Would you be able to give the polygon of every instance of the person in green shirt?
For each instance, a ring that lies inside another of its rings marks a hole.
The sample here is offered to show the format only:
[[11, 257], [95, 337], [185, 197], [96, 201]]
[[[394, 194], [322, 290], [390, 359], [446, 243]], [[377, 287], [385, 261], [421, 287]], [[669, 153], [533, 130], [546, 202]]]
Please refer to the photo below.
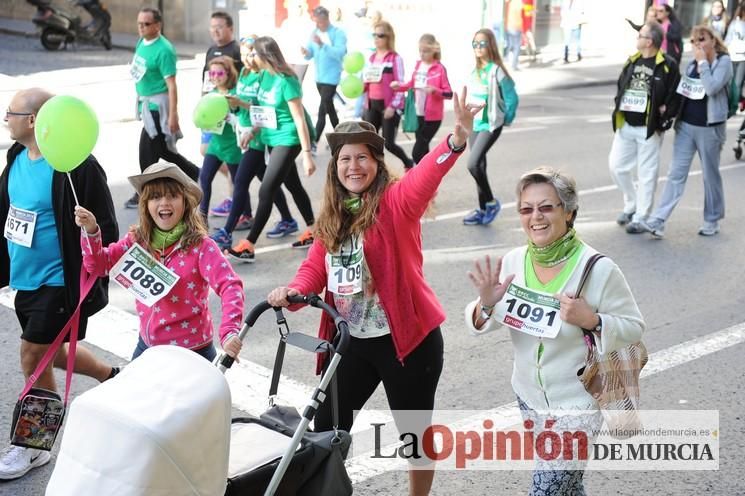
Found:
[[[236, 114], [238, 107], [231, 105], [231, 110], [217, 128], [211, 130], [211, 138], [207, 147], [199, 177], [199, 184], [203, 192], [203, 196], [200, 205], [200, 213], [207, 219], [213, 181], [216, 174], [224, 162], [227, 166], [232, 180], [234, 180], [242, 154], [237, 142], [236, 131], [237, 119]], [[236, 96], [237, 73], [232, 60], [229, 56], [219, 56], [212, 59], [208, 66], [208, 75], [214, 87], [213, 92], [228, 97]], [[239, 206], [243, 206], [238, 224], [245, 224], [244, 230], [250, 228], [252, 215], [250, 201], [247, 197]]]
[[[172, 44], [161, 34], [162, 24], [162, 16], [158, 9], [146, 7], [140, 10], [137, 18], [138, 32], [141, 37], [136, 46], [130, 72], [135, 84], [138, 99], [137, 116], [143, 123], [139, 145], [139, 163], [142, 170], [162, 159], [175, 164], [193, 180], [198, 182], [199, 168], [177, 151], [175, 142], [183, 136], [180, 130], [177, 105], [178, 101], [176, 81], [176, 53]], [[124, 204], [125, 208], [138, 209], [139, 197], [136, 193]]]
[[311, 135], [304, 116], [301, 85], [294, 72], [286, 62], [275, 40], [270, 37], [259, 37], [254, 44], [254, 59], [260, 71], [256, 105], [251, 105], [250, 113], [253, 126], [260, 130], [260, 139], [269, 148], [270, 158], [259, 192], [259, 202], [253, 224], [248, 237], [226, 251], [230, 257], [243, 262], [253, 262], [255, 257], [255, 244], [269, 218], [275, 192], [284, 184], [291, 193], [308, 227], [292, 247], [307, 248], [313, 243], [312, 227], [315, 221], [310, 198], [301, 184], [294, 159], [301, 153], [306, 176], [312, 175], [316, 168], [311, 155]]
[[[250, 110], [252, 104], [258, 104], [257, 99], [260, 71], [254, 61], [254, 42], [257, 36], [251, 35], [241, 39], [241, 55], [244, 66], [240, 73], [235, 89], [235, 95], [227, 95], [230, 106], [237, 108], [237, 131], [240, 147], [243, 151], [237, 170], [233, 177], [234, 186], [225, 226], [217, 230], [210, 236], [223, 250], [232, 247], [232, 234], [234, 230], [240, 230], [238, 225], [242, 210], [240, 205], [247, 204], [250, 211], [249, 186], [255, 176], [262, 180], [266, 171], [265, 154], [266, 147], [259, 137], [259, 133], [255, 132], [251, 121]], [[281, 215], [281, 220], [267, 233], [267, 237], [278, 238], [297, 232], [298, 227], [289, 210], [285, 196], [281, 188], [278, 188], [274, 195], [274, 202]]]

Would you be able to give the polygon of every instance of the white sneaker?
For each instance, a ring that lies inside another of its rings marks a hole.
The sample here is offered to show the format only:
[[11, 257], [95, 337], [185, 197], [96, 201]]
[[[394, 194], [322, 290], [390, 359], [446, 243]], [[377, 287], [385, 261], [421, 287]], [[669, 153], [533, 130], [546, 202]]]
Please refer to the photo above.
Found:
[[49, 462], [51, 458], [50, 452], [46, 451], [10, 445], [0, 453], [0, 480], [9, 480], [21, 477], [34, 468], [42, 466]]

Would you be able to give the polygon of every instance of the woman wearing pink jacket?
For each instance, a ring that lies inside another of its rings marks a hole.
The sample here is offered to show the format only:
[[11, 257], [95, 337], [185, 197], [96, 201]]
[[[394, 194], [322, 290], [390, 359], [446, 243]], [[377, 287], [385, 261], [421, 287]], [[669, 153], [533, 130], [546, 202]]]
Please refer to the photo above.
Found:
[[415, 102], [418, 121], [415, 144], [412, 153], [413, 163], [418, 163], [429, 151], [429, 144], [441, 125], [444, 112], [444, 99], [451, 99], [453, 94], [448, 78], [446, 68], [440, 63], [441, 55], [440, 44], [432, 34], [425, 34], [420, 37], [419, 44], [419, 50], [421, 58], [417, 63], [409, 81], [405, 83], [394, 81], [390, 85], [394, 91], [403, 92], [413, 88], [415, 92]]
[[414, 163], [406, 154], [402, 148], [394, 143], [405, 102], [404, 94], [391, 90], [391, 82], [403, 80], [404, 74], [403, 58], [395, 51], [395, 34], [391, 25], [385, 21], [380, 21], [374, 27], [375, 52], [371, 55], [363, 73], [367, 98], [364, 116], [364, 120], [370, 122], [378, 132], [381, 127], [386, 149], [400, 159], [406, 169], [413, 167]]

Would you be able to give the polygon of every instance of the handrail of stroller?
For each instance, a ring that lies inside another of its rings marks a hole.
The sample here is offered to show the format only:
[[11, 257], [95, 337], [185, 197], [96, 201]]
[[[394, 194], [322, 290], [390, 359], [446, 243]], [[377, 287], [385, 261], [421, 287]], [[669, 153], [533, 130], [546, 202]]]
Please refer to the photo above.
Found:
[[[311, 293], [307, 295], [300, 295], [288, 296], [287, 299], [290, 303], [297, 304], [306, 304], [323, 310], [333, 319], [338, 332], [339, 340], [335, 351], [343, 355], [349, 343], [350, 339], [347, 322], [339, 315], [336, 309], [326, 303], [316, 294]], [[252, 308], [244, 320], [244, 323], [239, 333], [238, 337], [242, 341], [258, 319], [262, 314], [271, 308], [273, 308], [277, 317], [277, 322], [281, 324], [285, 323], [284, 317], [281, 307], [274, 307], [265, 300]], [[218, 367], [222, 373], [231, 367], [235, 359], [224, 352], [217, 360]]]

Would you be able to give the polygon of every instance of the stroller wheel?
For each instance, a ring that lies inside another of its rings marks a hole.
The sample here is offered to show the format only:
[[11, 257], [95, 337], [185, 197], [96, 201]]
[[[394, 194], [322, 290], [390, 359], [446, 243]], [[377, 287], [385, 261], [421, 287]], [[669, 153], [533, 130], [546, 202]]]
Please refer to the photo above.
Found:
[[738, 161], [742, 156], [742, 147], [738, 144], [739, 145], [734, 148], [733, 147], [735, 157]]

